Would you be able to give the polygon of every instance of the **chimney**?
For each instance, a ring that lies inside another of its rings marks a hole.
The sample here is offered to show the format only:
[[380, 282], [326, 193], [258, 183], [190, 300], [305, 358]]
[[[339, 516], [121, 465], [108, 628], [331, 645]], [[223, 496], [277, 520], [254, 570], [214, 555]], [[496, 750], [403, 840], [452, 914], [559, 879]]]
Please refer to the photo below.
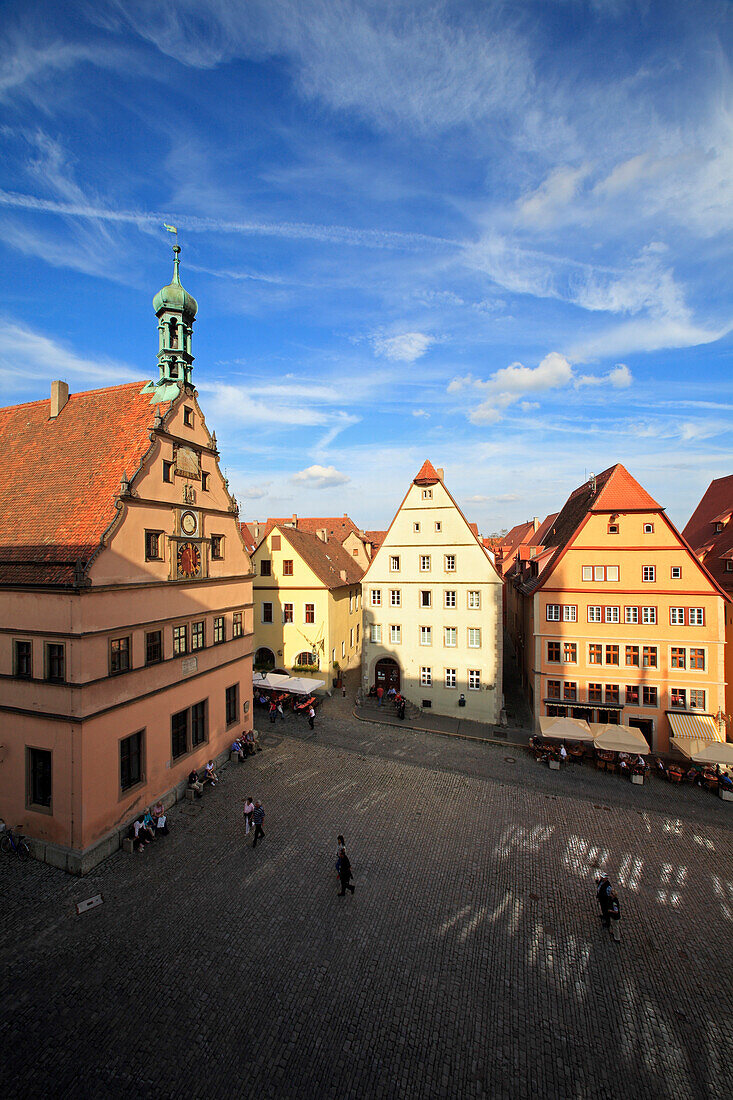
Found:
[[341, 569], [343, 570], [340, 570], [340, 579], [344, 582], [346, 582], [347, 578], [347, 574], [345, 570]]
[[534, 517], [532, 523], [534, 532], [536, 533], [539, 528], [540, 524], [539, 518], [538, 517]]
[[318, 538], [326, 544], [328, 540], [328, 536], [326, 528], [319, 528], [316, 532]]
[[444, 469], [439, 467], [436, 470], [437, 475], [441, 482], [443, 482], [444, 478]]
[[296, 529], [297, 527], [297, 521], [298, 519], [297, 514], [293, 514], [292, 519], [292, 524]]
[[53, 380], [51, 386], [51, 398], [50, 419], [56, 419], [68, 400], [69, 394], [69, 388], [68, 383], [60, 380]]

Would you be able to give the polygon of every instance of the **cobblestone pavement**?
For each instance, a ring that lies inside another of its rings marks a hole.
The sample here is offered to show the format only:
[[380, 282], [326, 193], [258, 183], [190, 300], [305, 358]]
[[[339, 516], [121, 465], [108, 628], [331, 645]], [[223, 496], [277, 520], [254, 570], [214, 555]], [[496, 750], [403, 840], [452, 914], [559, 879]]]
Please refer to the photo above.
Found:
[[[364, 726], [348, 716], [351, 700], [332, 701], [319, 713], [315, 736], [294, 719], [267, 731], [265, 750], [254, 759], [224, 768], [222, 783], [198, 803], [182, 802], [171, 811], [172, 833], [141, 856], [118, 854], [81, 881], [39, 864], [0, 861], [3, 898], [2, 983], [3, 1096], [218, 1096], [309, 1097], [598, 1097], [701, 1098], [728, 1095], [733, 1031], [733, 857], [727, 807], [699, 791], [674, 792], [659, 782], [637, 789], [589, 770], [553, 774], [522, 755], [509, 764], [507, 748]], [[592, 870], [601, 863], [618, 885], [624, 916], [620, 946], [601, 930], [595, 910]], [[254, 851], [243, 838], [241, 803], [250, 791], [266, 805], [265, 838]], [[344, 831], [354, 865], [356, 894], [336, 897], [335, 835]], [[74, 903], [100, 892], [104, 905], [77, 917]]]

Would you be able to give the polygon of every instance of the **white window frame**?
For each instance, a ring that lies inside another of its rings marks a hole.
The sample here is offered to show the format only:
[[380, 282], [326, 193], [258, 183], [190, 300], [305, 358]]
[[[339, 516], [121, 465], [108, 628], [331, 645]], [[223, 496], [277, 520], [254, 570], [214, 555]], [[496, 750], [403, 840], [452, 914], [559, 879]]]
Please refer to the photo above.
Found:
[[481, 690], [481, 670], [469, 669], [467, 678], [468, 682], [468, 690]]
[[653, 565], [642, 565], [642, 583], [656, 583], [656, 567]]
[[670, 625], [675, 626], [685, 626], [685, 607], [670, 607], [669, 612]]
[[[690, 698], [689, 699], [689, 705], [690, 709], [705, 711], [706, 707], [706, 692], [704, 689], [694, 688], [690, 688], [689, 691]], [[693, 702], [693, 696], [702, 697], [702, 702]]]
[[604, 609], [604, 623], [617, 624], [620, 620], [620, 610], [619, 606], [611, 605], [607, 605]]
[[582, 566], [582, 581], [584, 582], [593, 581], [593, 566]]
[[390, 572], [400, 572], [400, 555], [390, 555]]
[[457, 684], [457, 670], [454, 668], [446, 668], [444, 671], [444, 686], [447, 688], [456, 688]]
[[643, 528], [643, 534], [650, 534], [654, 533], [654, 523], [644, 523]]
[[657, 621], [657, 610], [656, 606], [642, 606], [642, 624], [647, 625], [656, 625]]
[[619, 566], [617, 565], [605, 566], [605, 572], [606, 574], [605, 579], [607, 582], [616, 583], [619, 581]]
[[390, 624], [390, 644], [396, 645], [401, 643], [401, 624]]
[[416, 533], [420, 533], [420, 523], [419, 521], [415, 521], [414, 523], [413, 521], [413, 532]]
[[431, 560], [430, 555], [422, 555], [421, 553], [419, 561], [420, 572], [427, 572], [431, 570]]
[[688, 610], [688, 625], [693, 626], [704, 626], [705, 622], [704, 608], [698, 607], [690, 607]]
[[433, 494], [432, 489], [425, 489], [425, 487], [422, 491], [422, 500], [430, 500], [433, 498]]
[[[420, 591], [419, 606], [422, 608], [428, 608], [428, 609], [432, 607], [432, 590], [421, 590]], [[427, 602], [425, 602], [424, 597], [427, 596]]]
[[382, 607], [382, 592], [381, 588], [376, 589], [372, 588], [370, 591], [370, 602], [371, 606], [376, 607]]
[[562, 622], [577, 622], [577, 605], [562, 605]]
[[557, 622], [561, 621], [561, 604], [546, 604], [546, 621], [551, 622]]
[[432, 646], [432, 626], [420, 626], [420, 646]]
[[593, 580], [597, 582], [602, 582], [605, 578], [605, 566], [593, 566]]
[[395, 590], [390, 590], [390, 607], [401, 607], [401, 589], [397, 589]]
[[346, 655], [346, 645], [345, 640], [342, 640], [341, 647], [341, 653], [342, 659], [345, 659]]
[[[282, 621], [283, 625], [292, 624], [294, 623], [294, 604], [290, 602], [284, 602], [282, 606]], [[290, 614], [291, 616], [289, 620], [285, 618], [287, 609], [290, 609]]]
[[599, 623], [603, 621], [603, 611], [601, 605], [588, 605], [587, 610], [587, 621], [590, 623]]
[[382, 640], [382, 624], [372, 624], [370, 630], [370, 638], [372, 643], [381, 644]]
[[444, 628], [444, 647], [452, 648], [457, 647], [457, 628], [452, 626]]
[[671, 566], [670, 572], [670, 576], [672, 580], [677, 580], [682, 579], [682, 566]]
[[444, 608], [453, 609], [457, 607], [457, 594], [456, 590], [444, 590]]
[[481, 648], [481, 627], [469, 627], [467, 633], [467, 640], [468, 648]]
[[432, 687], [432, 669], [428, 666], [421, 666], [420, 673], [420, 685], [423, 687]]
[[625, 606], [624, 611], [624, 623], [636, 625], [639, 623], [639, 608], [636, 606]]
[[444, 560], [445, 572], [456, 572], [456, 554], [446, 554]]
[[481, 609], [481, 590], [468, 590], [467, 601], [468, 609], [477, 610]]
[[441, 533], [442, 529], [442, 522], [440, 521], [435, 521], [435, 532], [437, 533]]

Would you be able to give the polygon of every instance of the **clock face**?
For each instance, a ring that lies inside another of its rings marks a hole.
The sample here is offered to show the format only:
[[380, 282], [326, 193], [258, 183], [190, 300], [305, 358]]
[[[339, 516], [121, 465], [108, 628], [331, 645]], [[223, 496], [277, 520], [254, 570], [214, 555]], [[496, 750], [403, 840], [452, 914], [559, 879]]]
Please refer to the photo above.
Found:
[[184, 511], [181, 516], [181, 528], [184, 533], [190, 536], [195, 534], [198, 526], [198, 522], [196, 514], [190, 511]]
[[201, 554], [198, 546], [188, 542], [179, 544], [177, 557], [179, 574], [188, 577], [192, 577], [196, 576], [200, 573], [201, 563]]

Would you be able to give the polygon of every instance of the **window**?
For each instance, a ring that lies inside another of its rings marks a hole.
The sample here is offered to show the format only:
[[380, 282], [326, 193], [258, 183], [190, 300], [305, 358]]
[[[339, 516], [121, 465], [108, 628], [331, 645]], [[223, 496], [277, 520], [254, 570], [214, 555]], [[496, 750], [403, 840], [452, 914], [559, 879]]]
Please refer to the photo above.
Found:
[[51, 751], [34, 748], [27, 748], [27, 801], [29, 806], [51, 807], [52, 793], [52, 755]]
[[577, 622], [577, 605], [563, 605], [562, 610], [562, 617], [564, 622]]
[[122, 792], [127, 790], [141, 781], [143, 777], [142, 759], [143, 739], [143, 731], [141, 730], [125, 738], [120, 741], [120, 785]]
[[670, 687], [670, 698], [671, 706], [677, 708], [686, 708], [686, 690], [680, 688]]
[[129, 670], [130, 666], [130, 637], [115, 639], [110, 640], [110, 674], [114, 675]]
[[548, 698], [555, 699], [561, 699], [561, 682], [558, 680], [547, 680], [547, 688]]
[[602, 701], [602, 687], [601, 683], [588, 683], [588, 702], [601, 703]]
[[563, 645], [563, 662], [568, 663], [577, 663], [577, 643], [565, 642]]
[[432, 595], [430, 590], [421, 590], [420, 595], [420, 607], [427, 608], [431, 607], [432, 599]]
[[318, 664], [318, 656], [312, 651], [303, 651], [296, 655], [294, 662], [294, 667], [310, 667], [317, 668]]
[[381, 643], [382, 639], [382, 628], [381, 624], [372, 624], [370, 630], [370, 639], [372, 643]]
[[648, 625], [657, 624], [657, 608], [654, 606], [647, 606], [642, 608], [642, 623]]
[[733, 560], [729, 559], [725, 559], [725, 572], [733, 572]]
[[548, 604], [546, 608], [546, 617], [547, 621], [560, 621], [560, 605], [554, 604]]
[[615, 684], [605, 684], [605, 703], [619, 703], [619, 685]]
[[396, 555], [392, 555], [390, 558], [390, 571], [395, 572], [400, 571], [400, 557]]
[[548, 641], [547, 646], [547, 658], [548, 662], [560, 662], [560, 643], [555, 641]]
[[159, 630], [146, 633], [145, 638], [145, 650], [146, 656], [145, 661], [146, 665], [158, 663], [163, 660], [162, 645], [162, 632]]
[[162, 532], [149, 530], [145, 530], [145, 560], [162, 560], [161, 546]]
[[657, 667], [657, 647], [649, 646], [644, 646], [642, 652], [642, 661], [643, 667], [648, 668], [650, 667], [655, 668]]
[[682, 570], [681, 566], [671, 566], [671, 579], [681, 579], [682, 575]]
[[640, 661], [639, 647], [627, 645], [625, 648], [625, 662], [626, 666], [639, 667]]
[[243, 616], [242, 612], [233, 612], [233, 625], [232, 636], [235, 638], [243, 636]]
[[639, 705], [639, 687], [635, 685], [627, 685], [625, 689], [625, 700], [626, 704]]
[[589, 664], [594, 664], [598, 665], [602, 664], [602, 645], [600, 644], [594, 643], [589, 645]]
[[469, 690], [480, 690], [481, 686], [481, 675], [480, 670], [468, 670], [468, 686]]
[[29, 641], [20, 641], [16, 640], [14, 643], [14, 675], [19, 678], [31, 679], [32, 675], [32, 643]]
[[685, 619], [683, 607], [670, 607], [670, 625], [684, 625]]
[[227, 726], [231, 726], [238, 721], [239, 711], [239, 683], [226, 688], [225, 695], [225, 718]]
[[457, 604], [456, 595], [456, 590], [444, 590], [444, 608], [455, 608]]
[[193, 427], [193, 410], [189, 407], [184, 406], [183, 413], [183, 417], [184, 425], [188, 427]]
[[271, 576], [271, 559], [263, 558], [260, 562], [260, 575], [263, 577], [267, 576], [267, 577]]
[[173, 479], [173, 463], [169, 461], [164, 460], [162, 464], [162, 480], [166, 483], [172, 483]]
[[262, 607], [262, 623], [273, 623], [273, 606], [271, 602], [263, 602]]
[[446, 688], [455, 688], [457, 684], [456, 668], [446, 668], [445, 673], [444, 684]]
[[582, 566], [582, 580], [600, 582], [606, 581], [617, 582], [619, 579], [619, 566]]
[[457, 627], [444, 627], [444, 646], [449, 647], [457, 647]]
[[370, 602], [371, 606], [381, 606], [382, 598], [381, 589], [370, 589]]
[[577, 701], [577, 682], [565, 682], [563, 686], [563, 699], [570, 701]]
[[173, 626], [173, 652], [174, 656], [184, 655], [188, 652], [187, 635], [187, 625]]
[[225, 625], [225, 616], [215, 616], [213, 622], [213, 641], [215, 645], [224, 642], [226, 638]]
[[48, 682], [65, 682], [65, 648], [63, 644], [50, 643], [46, 643], [45, 650], [45, 677]]
[[201, 476], [201, 485], [202, 491], [207, 491], [208, 489], [209, 478], [209, 474], [202, 471]]
[[401, 644], [401, 625], [390, 625], [390, 644]]
[[606, 581], [611, 582], [619, 582], [619, 567], [614, 565], [615, 566], [606, 566]]
[[704, 626], [704, 609], [692, 607], [689, 610], [689, 626]]
[[608, 526], [608, 534], [614, 534], [614, 535], [619, 533], [619, 525], [611, 522]]
[[211, 556], [212, 560], [223, 560], [224, 556], [224, 536], [212, 534], [211, 539]]
[[628, 624], [637, 624], [639, 621], [639, 607], [627, 607], [623, 610], [625, 611], [624, 621]]
[[420, 523], [418, 522], [414, 522], [413, 525], [413, 532], [415, 533], [419, 533], [420, 531]]
[[481, 594], [480, 590], [468, 590], [468, 609], [480, 609], [481, 605]]
[[312, 603], [306, 603], [304, 610], [304, 620], [306, 624], [315, 624], [315, 605]]
[[445, 571], [455, 571], [456, 567], [456, 556], [453, 554], [446, 554], [445, 557]]
[[671, 647], [671, 667], [674, 668], [684, 669], [686, 666], [686, 651], [684, 647]]
[[468, 630], [468, 648], [481, 648], [481, 629], [479, 628], [470, 627]]
[[429, 571], [431, 567], [431, 560], [429, 555], [420, 555], [420, 571]]
[[346, 646], [345, 641], [342, 640], [341, 647], [341, 655], [342, 659], [345, 659], [346, 655]]
[[401, 606], [401, 590], [390, 590], [390, 606], [395, 607]]
[[350, 591], [349, 596], [349, 614], [352, 614], [354, 609], [354, 599], [353, 592]]
[[644, 523], [643, 530], [644, 534], [650, 534], [654, 533], [654, 527], [653, 523]]
[[656, 707], [658, 704], [658, 697], [657, 688], [644, 686], [642, 689], [642, 697], [643, 705]]
[[705, 690], [693, 689], [690, 692], [690, 709], [698, 709], [705, 710], [706, 698]]
[[354, 648], [354, 629], [350, 628], [349, 648], [352, 649]]
[[644, 565], [642, 568], [642, 582], [654, 582], [656, 578], [655, 566], [651, 565]]
[[272, 534], [270, 542], [271, 550], [274, 551], [280, 551], [281, 547], [281, 534]]
[[431, 489], [422, 489], [422, 499], [432, 499], [433, 494]]
[[441, 521], [435, 521], [435, 532], [439, 534], [442, 530], [442, 525]]
[[605, 606], [605, 623], [619, 623], [619, 612], [620, 610], [618, 606]]
[[704, 670], [705, 668], [705, 651], [701, 648], [691, 648], [689, 652], [689, 669]]
[[724, 524], [721, 522], [716, 522], [715, 527], [715, 531], [716, 533], [720, 533], [722, 532], [724, 528]]
[[207, 709], [207, 701], [203, 700], [192, 705], [191, 710], [191, 734], [192, 748], [207, 741], [206, 719]]
[[205, 620], [201, 620], [193, 623], [191, 627], [191, 650], [196, 651], [205, 648]]
[[356, 645], [358, 646], [359, 642], [360, 630], [360, 625], [357, 623], [355, 630]]
[[189, 711], [186, 709], [171, 716], [171, 753], [173, 760], [186, 753], [188, 749], [188, 729]]
[[421, 686], [432, 686], [432, 671], [430, 667], [422, 666], [420, 670], [420, 680]]
[[420, 626], [420, 644], [423, 646], [430, 646], [432, 643], [432, 629], [428, 626]]
[[291, 623], [293, 622], [293, 611], [294, 607], [293, 603], [284, 603], [282, 611], [282, 620], [284, 624]]
[[282, 572], [284, 576], [293, 576], [293, 559], [285, 559], [282, 563]]
[[588, 622], [602, 622], [602, 608], [598, 605], [589, 605], [587, 609], [587, 616]]
[[584, 582], [593, 580], [593, 566], [582, 566], [582, 579]]
[[606, 645], [605, 650], [605, 663], [608, 665], [619, 665], [619, 649], [618, 645]]

